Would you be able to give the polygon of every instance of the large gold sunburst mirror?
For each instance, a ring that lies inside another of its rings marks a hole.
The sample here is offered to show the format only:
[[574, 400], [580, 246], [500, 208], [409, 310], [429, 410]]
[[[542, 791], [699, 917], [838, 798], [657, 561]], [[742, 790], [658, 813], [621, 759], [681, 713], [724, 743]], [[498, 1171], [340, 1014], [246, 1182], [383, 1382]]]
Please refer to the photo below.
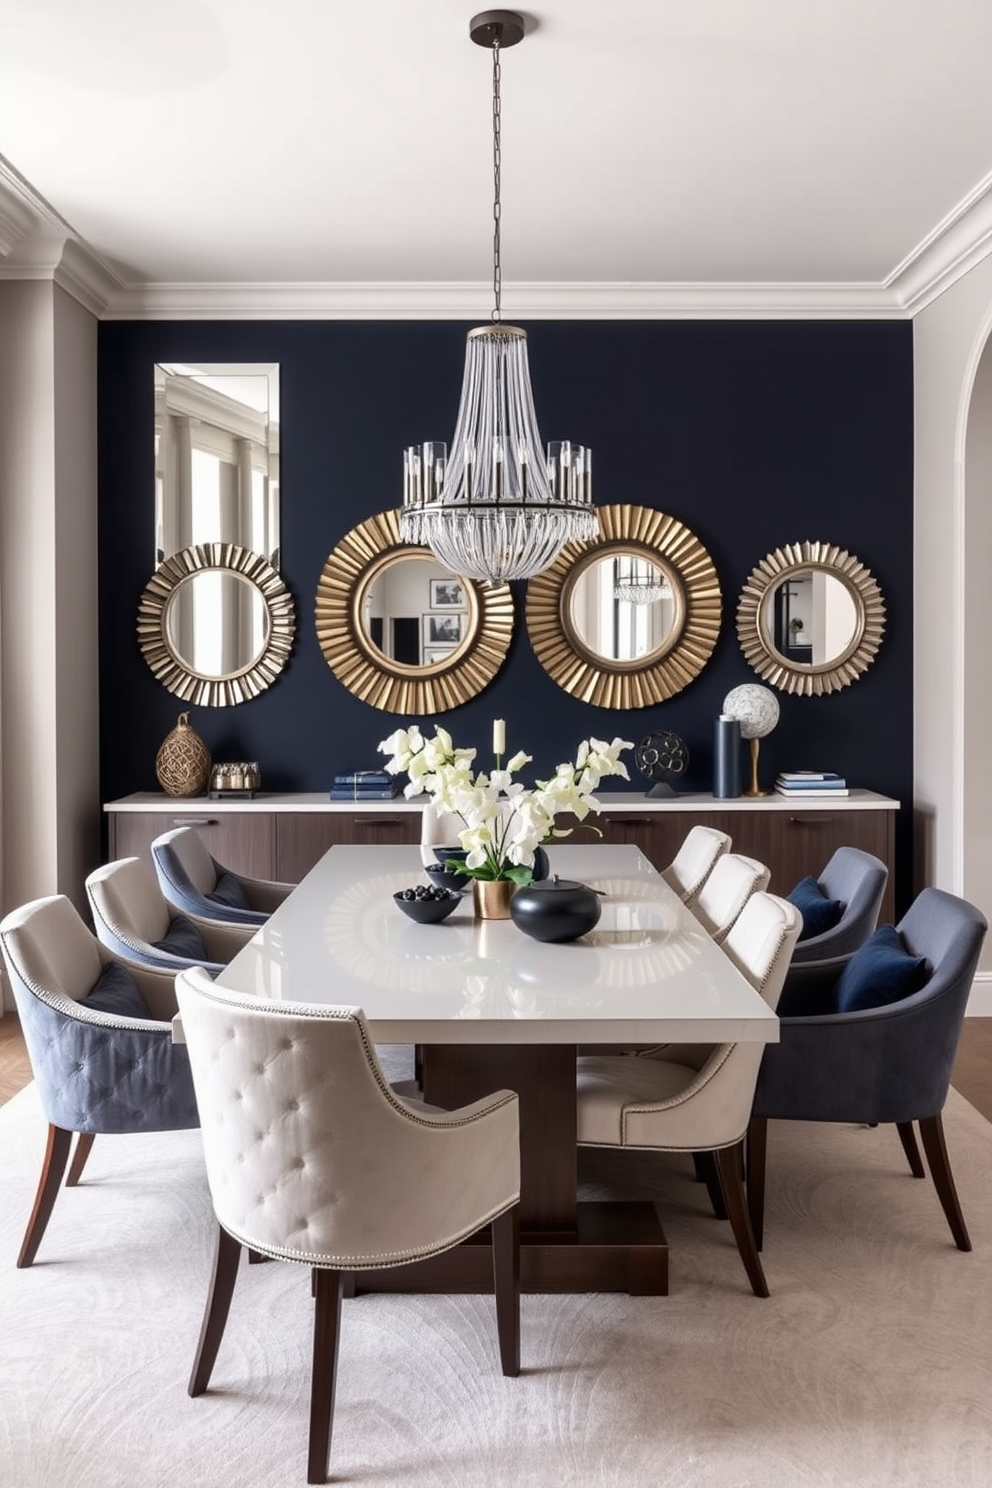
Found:
[[599, 506], [601, 536], [591, 542], [568, 544], [553, 565], [528, 583], [526, 609], [528, 631], [536, 657], [555, 682], [570, 694], [598, 707], [626, 710], [654, 705], [680, 692], [699, 674], [711, 655], [719, 634], [722, 604], [718, 578], [712, 558], [698, 538], [678, 518], [650, 508], [626, 504]]
[[411, 716], [425, 716], [447, 711], [475, 697], [493, 679], [506, 657], [513, 633], [513, 601], [508, 585], [488, 585], [449, 573], [426, 547], [406, 545], [399, 538], [399, 511], [389, 510], [376, 514], [347, 533], [328, 556], [317, 585], [315, 616], [317, 639], [327, 664], [348, 690], [375, 708]]
[[875, 658], [885, 629], [885, 605], [879, 586], [868, 568], [852, 554], [834, 544], [806, 541], [775, 549], [757, 564], [742, 590], [737, 611], [737, 632], [745, 657], [757, 674], [775, 687], [792, 694], [812, 696], [827, 695], [856, 682]]

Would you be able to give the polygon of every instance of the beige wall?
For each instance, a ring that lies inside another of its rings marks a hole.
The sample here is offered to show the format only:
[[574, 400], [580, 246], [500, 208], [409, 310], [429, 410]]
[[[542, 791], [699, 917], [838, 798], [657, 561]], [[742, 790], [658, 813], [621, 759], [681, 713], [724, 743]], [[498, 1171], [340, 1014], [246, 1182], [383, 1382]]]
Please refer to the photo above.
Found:
[[[914, 323], [916, 438], [915, 553], [915, 804], [920, 831], [917, 864], [918, 887], [927, 882], [967, 896], [992, 919], [992, 794], [988, 765], [988, 742], [992, 734], [989, 617], [992, 612], [992, 586], [987, 571], [992, 529], [989, 440], [979, 423], [992, 417], [992, 375], [980, 360], [992, 326], [992, 258], [985, 259], [918, 315]], [[970, 1011], [992, 1011], [992, 945], [987, 945]]]
[[2, 683], [2, 909], [41, 895], [62, 892], [84, 906], [83, 878], [99, 857], [100, 807], [99, 799], [97, 657], [96, 320], [71, 297], [51, 281], [0, 281], [0, 679]]

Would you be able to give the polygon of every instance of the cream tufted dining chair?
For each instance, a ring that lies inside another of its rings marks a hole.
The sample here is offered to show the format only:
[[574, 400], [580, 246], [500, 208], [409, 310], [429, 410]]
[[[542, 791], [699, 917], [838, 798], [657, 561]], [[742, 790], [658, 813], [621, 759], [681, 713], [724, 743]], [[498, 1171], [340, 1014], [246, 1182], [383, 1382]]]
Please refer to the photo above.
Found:
[[719, 857], [691, 905], [691, 911], [715, 941], [723, 942], [752, 894], [767, 889], [771, 871], [757, 860], [729, 851]]
[[[580, 1146], [714, 1154], [721, 1192], [737, 1246], [756, 1297], [770, 1295], [751, 1228], [743, 1187], [743, 1151], [764, 1045], [757, 1042], [708, 1046], [668, 1045], [638, 1056], [581, 1056], [577, 1062], [577, 1139]], [[786, 901], [762, 891], [751, 895], [723, 945], [723, 950], [774, 1010], [802, 923], [798, 910]]]
[[662, 877], [685, 903], [691, 903], [701, 889], [717, 860], [731, 849], [731, 838], [725, 833], [709, 826], [698, 824], [691, 828], [671, 864], [662, 871]]
[[445, 1111], [396, 1095], [382, 1074], [362, 1012], [357, 1008], [262, 1002], [220, 989], [201, 969], [179, 974], [176, 988], [200, 1115], [208, 1182], [218, 1223], [213, 1274], [189, 1386], [191, 1397], [207, 1388], [231, 1303], [241, 1249], [312, 1267], [315, 1307], [307, 1482], [325, 1482], [331, 1434], [343, 1283], [346, 1273], [392, 1268], [440, 1254], [491, 1223], [499, 1345], [503, 1374], [519, 1374], [519, 1205], [520, 1171], [518, 1097], [505, 1089], [458, 1110]]

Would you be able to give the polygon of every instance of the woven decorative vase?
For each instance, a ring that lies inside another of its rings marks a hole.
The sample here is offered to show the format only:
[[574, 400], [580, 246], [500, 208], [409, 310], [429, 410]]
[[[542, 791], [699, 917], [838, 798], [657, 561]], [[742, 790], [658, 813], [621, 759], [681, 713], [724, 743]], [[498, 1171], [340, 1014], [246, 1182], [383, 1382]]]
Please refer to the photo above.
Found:
[[179, 715], [177, 725], [166, 737], [157, 753], [155, 767], [157, 778], [164, 792], [171, 797], [191, 797], [203, 795], [206, 791], [211, 769], [211, 756], [204, 741], [189, 723], [189, 714], [185, 711]]

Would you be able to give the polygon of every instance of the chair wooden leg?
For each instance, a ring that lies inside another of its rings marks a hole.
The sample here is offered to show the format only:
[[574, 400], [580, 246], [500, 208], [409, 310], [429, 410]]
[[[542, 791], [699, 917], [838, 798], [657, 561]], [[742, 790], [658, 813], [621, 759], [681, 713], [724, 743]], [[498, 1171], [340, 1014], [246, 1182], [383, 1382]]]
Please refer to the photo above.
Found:
[[756, 1247], [747, 1206], [742, 1178], [741, 1142], [732, 1147], [721, 1149], [714, 1154], [728, 1217], [754, 1296], [769, 1297], [769, 1290]]
[[896, 1123], [898, 1134], [913, 1177], [920, 1179], [925, 1179], [925, 1170], [916, 1140], [912, 1122]]
[[223, 1334], [232, 1300], [242, 1248], [240, 1243], [218, 1224], [216, 1232], [213, 1270], [200, 1335], [188, 1386], [188, 1392], [191, 1397], [198, 1396], [206, 1390]]
[[955, 1242], [960, 1251], [971, 1251], [972, 1246], [965, 1223], [950, 1168], [943, 1131], [941, 1113], [919, 1120], [919, 1126], [924, 1148], [936, 1189]]
[[326, 1268], [313, 1268], [313, 1287], [315, 1304], [307, 1483], [321, 1484], [327, 1481], [329, 1451], [332, 1431], [340, 1328], [343, 1272]]
[[746, 1170], [747, 1174], [747, 1194], [750, 1222], [756, 1250], [760, 1252], [763, 1247], [763, 1228], [767, 1135], [767, 1118], [752, 1117], [749, 1124], [747, 1136]]
[[692, 1153], [696, 1176], [699, 1181], [705, 1184], [715, 1217], [720, 1220], [727, 1220], [727, 1214], [713, 1153], [709, 1152]]
[[77, 1135], [75, 1147], [65, 1182], [65, 1187], [75, 1187], [79, 1182], [95, 1139], [95, 1133], [82, 1132]]
[[69, 1155], [73, 1133], [49, 1123], [45, 1156], [33, 1206], [16, 1264], [17, 1268], [25, 1268], [31, 1266], [48, 1224]]
[[495, 1295], [499, 1348], [503, 1376], [518, 1377], [520, 1370], [520, 1274], [519, 1205], [515, 1205], [493, 1221], [492, 1228]]

